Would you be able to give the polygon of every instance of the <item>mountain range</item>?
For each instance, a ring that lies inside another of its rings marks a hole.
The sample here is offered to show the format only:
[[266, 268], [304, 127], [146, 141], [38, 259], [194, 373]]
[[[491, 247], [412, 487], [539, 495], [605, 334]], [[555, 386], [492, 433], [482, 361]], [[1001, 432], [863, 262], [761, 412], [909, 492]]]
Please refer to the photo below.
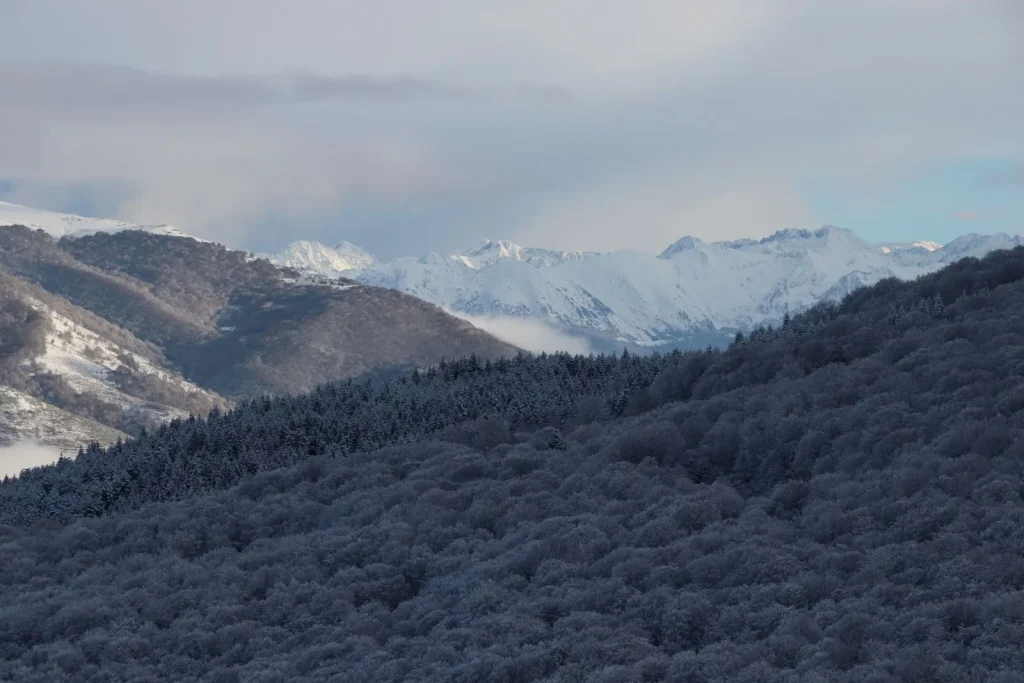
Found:
[[380, 262], [347, 243], [338, 252], [314, 242], [297, 243], [269, 259], [275, 263], [406, 292], [481, 324], [496, 320], [542, 323], [562, 333], [585, 339], [595, 350], [620, 349], [625, 346], [644, 348], [719, 345], [739, 331], [761, 324], [773, 324], [822, 300], [837, 300], [854, 289], [890, 277], [911, 279], [967, 256], [979, 257], [993, 250], [1024, 244], [1024, 236], [966, 234], [944, 245], [932, 242], [868, 244], [849, 229], [827, 226], [817, 230], [784, 230], [762, 239], [706, 242], [694, 237], [682, 237], [657, 255], [633, 251], [604, 253], [556, 251], [523, 247], [508, 241], [487, 241], [472, 250], [446, 255], [431, 253], [419, 258], [402, 258]]
[[168, 226], [141, 226], [69, 216], [2, 204], [0, 212], [0, 274], [0, 445], [26, 439], [70, 450], [94, 440], [107, 443], [192, 413], [203, 414], [241, 399], [306, 391], [327, 381], [366, 377], [433, 365], [443, 359], [475, 354], [482, 359], [514, 355], [520, 350], [422, 300], [398, 291], [298, 272], [188, 235]]
[[562, 251], [523, 247], [509, 241], [488, 241], [466, 252], [382, 261], [347, 241], [329, 247], [313, 241], [297, 241], [278, 254], [262, 257], [196, 238], [168, 225], [141, 225], [62, 214], [0, 202], [0, 256], [0, 443], [28, 439], [67, 448], [95, 439], [105, 443], [166, 422], [260, 395], [303, 392], [325, 381], [386, 374], [470, 354], [485, 358], [514, 355], [537, 337], [514, 334], [529, 325], [562, 335], [549, 342], [562, 349], [567, 339], [582, 340], [591, 351], [723, 345], [738, 331], [769, 323], [886, 278], [911, 279], [962, 258], [1024, 243], [1022, 237], [966, 235], [944, 245], [932, 242], [868, 244], [848, 230], [828, 226], [815, 231], [786, 230], [758, 240], [705, 242], [693, 237], [680, 238], [661, 253]]

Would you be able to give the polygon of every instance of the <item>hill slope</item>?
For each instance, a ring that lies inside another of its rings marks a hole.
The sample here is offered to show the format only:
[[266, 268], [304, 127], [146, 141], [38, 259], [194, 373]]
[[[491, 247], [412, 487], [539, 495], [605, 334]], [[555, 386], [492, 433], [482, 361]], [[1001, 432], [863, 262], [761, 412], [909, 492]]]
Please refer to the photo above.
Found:
[[[141, 428], [152, 428], [175, 417], [187, 417], [190, 412], [204, 414], [214, 406], [225, 407], [225, 399], [190, 382], [171, 369], [165, 356], [154, 346], [141, 341], [131, 333], [42, 288], [11, 275], [0, 264], [0, 385], [25, 398], [34, 398], [49, 405], [48, 410], [6, 412], [0, 423], [0, 431], [11, 435], [6, 441], [30, 437], [38, 443], [73, 450], [94, 440], [107, 444], [121, 432], [137, 433]], [[9, 405], [17, 407], [25, 402], [17, 399]], [[73, 420], [68, 413], [87, 420]]]
[[[128, 438], [127, 434], [91, 419], [70, 413], [44, 401], [5, 386], [0, 386], [0, 447], [7, 446], [25, 440], [63, 450], [70, 456], [83, 446], [91, 442], [112, 443], [121, 438]], [[0, 466], [3, 466], [4, 451], [0, 448]]]
[[[175, 678], [204, 680], [515, 681], [912, 681], [1015, 680], [1024, 666], [1024, 565], [1018, 552], [1024, 541], [1024, 336], [1024, 248], [963, 261], [909, 284], [890, 279], [795, 317], [781, 329], [759, 329], [725, 351], [645, 358], [525, 358], [489, 365], [470, 359], [372, 388], [346, 384], [291, 399], [253, 401], [224, 416], [180, 422], [106, 453], [97, 451], [0, 485], [0, 518], [8, 522], [0, 549], [0, 676], [30, 682], [99, 676], [115, 681]], [[206, 477], [206, 495], [157, 504], [140, 468], [162, 461], [165, 474], [185, 489]], [[306, 463], [248, 477], [234, 487], [209, 496], [217, 477], [290, 454]], [[375, 453], [349, 449], [341, 437], [357, 431], [394, 444]], [[371, 408], [335, 433], [332, 420], [357, 404]], [[319, 452], [345, 457], [327, 459], [302, 452], [324, 436]], [[61, 527], [48, 520], [100, 515]], [[444, 430], [422, 443], [428, 425]]]
[[[325, 381], [431, 365], [442, 359], [477, 353], [482, 359], [514, 354], [517, 350], [432, 305], [396, 291], [307, 277], [212, 243], [135, 230], [54, 239], [44, 231], [14, 226], [0, 228], [0, 285], [18, 311], [35, 311], [40, 319], [38, 336], [23, 340], [24, 318], [11, 317], [7, 330], [19, 330], [9, 352], [10, 386], [48, 401], [55, 381], [82, 406], [116, 406], [104, 415], [87, 415], [119, 429], [127, 427], [122, 412], [132, 412], [133, 431], [143, 424], [137, 409], [152, 413], [150, 404], [159, 404], [161, 420], [191, 412], [202, 414], [226, 398], [305, 391]], [[46, 387], [37, 386], [42, 375], [50, 376]]]
[[110, 233], [128, 230], [143, 231], [155, 234], [183, 237], [200, 240], [169, 225], [139, 225], [126, 222], [104, 219], [89, 218], [76, 215], [49, 211], [22, 206], [0, 201], [0, 227], [18, 225], [41, 230], [56, 238], [85, 236], [99, 232]]

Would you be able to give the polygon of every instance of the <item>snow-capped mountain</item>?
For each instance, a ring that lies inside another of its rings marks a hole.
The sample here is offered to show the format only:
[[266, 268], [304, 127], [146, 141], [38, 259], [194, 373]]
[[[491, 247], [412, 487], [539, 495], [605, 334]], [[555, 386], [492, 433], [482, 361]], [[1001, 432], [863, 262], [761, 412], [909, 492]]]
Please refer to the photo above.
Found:
[[916, 241], [911, 243], [889, 243], [877, 245], [883, 253], [888, 253], [897, 251], [916, 250], [934, 251], [938, 249], [942, 248], [942, 244], [932, 241]]
[[571, 252], [522, 247], [510, 241], [504, 240], [495, 241], [487, 240], [479, 246], [468, 251], [454, 254], [450, 257], [476, 270], [484, 268], [502, 259], [508, 259], [524, 262], [541, 268], [554, 266], [566, 261], [578, 261], [597, 254], [593, 252]]
[[333, 247], [328, 247], [318, 242], [301, 240], [292, 243], [282, 251], [272, 255], [259, 255], [277, 265], [321, 274], [333, 278], [340, 277], [345, 271], [370, 267], [376, 263], [376, 259], [366, 251], [346, 241], [341, 241]]
[[943, 246], [933, 242], [875, 245], [866, 243], [850, 230], [827, 226], [816, 231], [784, 230], [765, 238], [708, 243], [693, 237], [683, 237], [657, 255], [625, 251], [601, 254], [528, 249], [507, 241], [487, 242], [473, 250], [447, 256], [432, 253], [420, 258], [401, 258], [349, 271], [344, 276], [369, 284], [394, 288], [427, 300], [459, 314], [476, 317], [515, 317], [543, 321], [562, 331], [584, 336], [605, 345], [625, 343], [646, 346], [681, 343], [700, 335], [700, 344], [706, 343], [708, 333], [726, 333], [781, 319], [787, 311], [796, 312], [824, 299], [838, 299], [854, 289], [888, 277], [912, 278], [968, 256], [981, 256], [990, 251], [1024, 244], [1024, 237], [1003, 235], [965, 235]]
[[88, 236], [100, 232], [114, 233], [129, 230], [139, 230], [156, 234], [183, 237], [204, 241], [183, 232], [169, 225], [139, 225], [116, 220], [89, 218], [76, 215], [49, 211], [27, 207], [0, 201], [0, 226], [23, 225], [30, 228], [43, 230], [55, 238]]

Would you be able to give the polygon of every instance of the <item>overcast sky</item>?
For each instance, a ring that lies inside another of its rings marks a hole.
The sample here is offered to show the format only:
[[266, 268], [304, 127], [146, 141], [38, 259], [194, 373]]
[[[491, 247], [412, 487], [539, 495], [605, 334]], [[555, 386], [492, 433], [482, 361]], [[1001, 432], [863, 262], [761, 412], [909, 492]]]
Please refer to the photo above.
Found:
[[465, 248], [484, 238], [507, 238], [535, 246], [597, 250], [628, 248], [658, 251], [682, 235], [721, 240], [831, 223], [851, 228], [869, 240], [948, 239], [963, 232], [1024, 232], [1024, 4], [1013, 0], [745, 0], [686, 2], [682, 0], [292, 0], [0, 0], [0, 198], [13, 202], [144, 222], [165, 222], [236, 247], [273, 251], [295, 238], [353, 241], [384, 257]]

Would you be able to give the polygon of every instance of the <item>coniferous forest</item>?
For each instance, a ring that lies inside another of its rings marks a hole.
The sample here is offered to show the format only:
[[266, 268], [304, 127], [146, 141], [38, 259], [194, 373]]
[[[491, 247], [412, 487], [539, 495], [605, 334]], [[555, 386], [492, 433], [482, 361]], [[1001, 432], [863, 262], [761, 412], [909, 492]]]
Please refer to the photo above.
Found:
[[459, 681], [596, 683], [750, 681], [1019, 681], [1024, 671], [1024, 311], [1024, 248], [961, 261], [910, 283], [890, 279], [745, 335], [723, 350], [644, 356], [525, 355], [492, 362], [470, 357], [385, 380], [327, 384], [305, 395], [251, 398], [226, 411], [176, 421], [111, 448], [96, 447], [0, 484], [0, 681]]

